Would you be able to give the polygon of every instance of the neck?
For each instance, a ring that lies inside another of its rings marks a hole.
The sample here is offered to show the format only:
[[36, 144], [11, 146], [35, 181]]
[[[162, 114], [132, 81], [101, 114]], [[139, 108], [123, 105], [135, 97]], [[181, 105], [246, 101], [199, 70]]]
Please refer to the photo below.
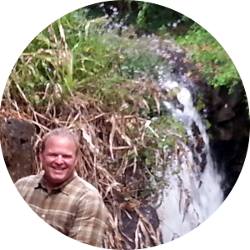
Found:
[[72, 178], [76, 173], [77, 172], [73, 172], [71, 176], [70, 174], [70, 177], [66, 178], [68, 179], [64, 181], [59, 183], [54, 183], [48, 180], [48, 179], [45, 174], [43, 177], [44, 177], [44, 184], [43, 182], [44, 187], [48, 190], [49, 193], [52, 189], [53, 190], [60, 188], [62, 186], [64, 185], [62, 184], [67, 184]]

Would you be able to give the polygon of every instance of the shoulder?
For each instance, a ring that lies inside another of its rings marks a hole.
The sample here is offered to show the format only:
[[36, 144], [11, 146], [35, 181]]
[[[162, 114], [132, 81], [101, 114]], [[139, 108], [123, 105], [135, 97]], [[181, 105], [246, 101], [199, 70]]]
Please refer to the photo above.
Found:
[[93, 185], [81, 178], [82, 177], [77, 176], [74, 180], [74, 183], [80, 191], [79, 199], [79, 203], [78, 203], [80, 207], [84, 208], [85, 212], [93, 215], [97, 216], [97, 214], [100, 214], [100, 216], [104, 216], [101, 214], [107, 214], [106, 206], [104, 204], [102, 197], [97, 189]]
[[78, 189], [80, 191], [81, 189], [83, 193], [88, 194], [100, 196], [100, 195], [97, 189], [91, 184], [80, 177], [79, 176], [75, 176], [77, 177], [73, 180], [72, 184], [74, 187], [74, 189]]
[[37, 186], [42, 176], [40, 175], [33, 175], [25, 177], [24, 177], [15, 182], [15, 185], [18, 189], [19, 190], [28, 188]]
[[77, 175], [67, 188], [67, 192], [71, 195], [73, 195], [77, 201], [77, 203], [79, 207], [79, 211], [81, 211], [90, 216], [96, 216], [94, 217], [100, 216], [104, 216], [106, 219], [107, 210], [103, 200], [102, 197], [97, 189], [92, 185]]
[[82, 196], [82, 198], [93, 197], [91, 198], [97, 197], [101, 197], [97, 189], [92, 185], [77, 175], [76, 176], [69, 184], [67, 184], [62, 190], [62, 191], [79, 198], [79, 200]]

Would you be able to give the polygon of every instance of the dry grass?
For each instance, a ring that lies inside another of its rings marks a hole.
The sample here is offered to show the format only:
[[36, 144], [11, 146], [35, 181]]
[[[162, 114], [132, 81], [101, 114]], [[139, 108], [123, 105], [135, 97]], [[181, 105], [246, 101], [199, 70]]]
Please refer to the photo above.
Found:
[[[52, 129], [60, 127], [66, 127], [74, 131], [79, 137], [82, 152], [79, 166], [77, 170], [80, 176], [95, 186], [99, 191], [109, 211], [109, 227], [104, 238], [104, 247], [111, 249], [130, 249], [129, 242], [133, 242], [136, 250], [161, 244], [160, 232], [153, 227], [140, 211], [140, 207], [156, 199], [165, 183], [162, 179], [164, 174], [164, 168], [159, 171], [159, 166], [166, 167], [168, 156], [173, 152], [167, 151], [157, 144], [164, 137], [170, 137], [174, 140], [180, 139], [180, 135], [168, 125], [164, 127], [141, 114], [141, 110], [148, 111], [152, 108], [152, 101], [156, 110], [160, 113], [160, 101], [166, 98], [166, 94], [151, 82], [128, 80], [111, 84], [107, 84], [104, 79], [98, 79], [93, 83], [84, 78], [78, 86], [71, 87], [70, 83], [76, 83], [72, 79], [72, 56], [68, 48], [62, 26], [59, 21], [60, 38], [56, 37], [52, 26], [50, 26], [50, 42], [41, 36], [37, 38], [48, 44], [55, 49], [40, 49], [32, 53], [23, 53], [18, 61], [18, 72], [12, 72], [5, 89], [2, 102], [1, 111], [2, 116], [10, 116], [25, 120], [34, 124], [37, 128], [36, 140], [33, 148], [37, 152], [43, 135]], [[139, 216], [133, 240], [122, 232], [121, 210], [128, 214], [133, 211]], [[52, 66], [54, 70], [49, 82], [40, 85], [40, 76], [37, 70], [41, 65]], [[32, 87], [26, 83], [31, 79], [39, 83]], [[41, 167], [37, 158], [37, 172], [41, 172]], [[62, 44], [60, 48], [56, 47], [58, 43]], [[152, 182], [156, 182], [156, 187], [153, 187]], [[22, 87], [20, 83], [26, 84]]]
[[[48, 93], [44, 93], [45, 96], [49, 94], [51, 98], [47, 106], [37, 110], [30, 102], [18, 85], [15, 86], [19, 92], [19, 97], [23, 99], [22, 105], [18, 105], [15, 100], [7, 98], [3, 98], [2, 112], [5, 113], [11, 109], [12, 117], [15, 112], [15, 117], [26, 120], [37, 126], [39, 132], [36, 136], [35, 149], [37, 152], [42, 137], [45, 133], [54, 128], [59, 127], [66, 127], [74, 131], [79, 136], [82, 153], [78, 170], [79, 175], [91, 183], [98, 189], [104, 200], [110, 212], [109, 221], [109, 229], [106, 233], [104, 244], [105, 248], [118, 249], [123, 249], [126, 244], [130, 241], [134, 241], [136, 249], [148, 247], [153, 241], [154, 246], [160, 244], [160, 235], [159, 231], [155, 231], [147, 219], [143, 217], [138, 208], [143, 205], [149, 200], [156, 198], [156, 193], [144, 196], [143, 191], [150, 180], [150, 177], [156, 173], [157, 166], [166, 162], [167, 155], [161, 150], [149, 146], [150, 140], [156, 140], [160, 137], [155, 130], [151, 127], [151, 121], [140, 117], [138, 112], [140, 106], [145, 108], [149, 105], [143, 97], [146, 93], [154, 96], [157, 107], [158, 105], [161, 91], [150, 83], [144, 83], [135, 82], [129, 86], [138, 86], [132, 90], [139, 91], [138, 98], [133, 100], [133, 110], [127, 111], [125, 102], [115, 110], [99, 100], [93, 98], [88, 100], [87, 97], [80, 92], [73, 92], [71, 97], [66, 100], [58, 99], [59, 92], [55, 90], [54, 94]], [[121, 230], [121, 223], [120, 215], [122, 209], [128, 212], [135, 211], [139, 214], [135, 235], [135, 239], [129, 239]], [[145, 151], [149, 151], [154, 154], [154, 163], [153, 161], [150, 171], [141, 158], [139, 153]], [[153, 134], [153, 138], [147, 138], [148, 130]], [[37, 172], [41, 172], [41, 167], [37, 161]]]

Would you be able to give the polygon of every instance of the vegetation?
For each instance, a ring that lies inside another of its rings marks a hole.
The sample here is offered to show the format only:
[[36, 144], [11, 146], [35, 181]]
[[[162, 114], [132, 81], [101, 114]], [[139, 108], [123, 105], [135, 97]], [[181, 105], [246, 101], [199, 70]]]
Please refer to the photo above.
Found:
[[[239, 82], [239, 76], [232, 62], [220, 45], [209, 33], [182, 15], [169, 9], [147, 3], [134, 1], [113, 2], [101, 3], [77, 10], [64, 16], [42, 31], [27, 47], [17, 61], [11, 73], [5, 88], [1, 109], [9, 110], [22, 119], [28, 120], [37, 126], [37, 135], [35, 146], [37, 148], [44, 133], [56, 127], [67, 127], [73, 130], [79, 135], [82, 150], [81, 163], [78, 170], [79, 174], [98, 188], [110, 212], [110, 228], [107, 232], [105, 240], [105, 248], [121, 249], [131, 241], [137, 242], [137, 248], [147, 247], [144, 238], [149, 239], [156, 245], [160, 244], [159, 232], [155, 231], [147, 220], [140, 215], [141, 224], [134, 239], [127, 239], [121, 234], [119, 220], [120, 210], [139, 212], [137, 208], [142, 204], [157, 199], [163, 186], [167, 184], [163, 177], [170, 156], [177, 155], [181, 146], [180, 141], [186, 140], [185, 131], [181, 123], [175, 120], [168, 111], [162, 109], [162, 100], [173, 99], [176, 93], [168, 93], [160, 88], [156, 83], [158, 73], [157, 68], [164, 63], [164, 57], [156, 53], [157, 49], [150, 49], [152, 39], [142, 35], [141, 32], [148, 34], [153, 31], [162, 38], [178, 36], [177, 43], [185, 47], [210, 83], [215, 86], [231, 86]], [[203, 108], [202, 97], [200, 95], [197, 109]], [[184, 27], [184, 30], [178, 31], [177, 27]], [[37, 172], [41, 170], [38, 163]], [[126, 24], [127, 29], [121, 24]]]
[[[135, 12], [135, 19], [134, 24], [141, 28], [158, 34], [164, 37], [171, 38], [175, 38], [177, 44], [181, 45], [187, 51], [188, 55], [187, 60], [190, 60], [196, 63], [198, 72], [202, 73], [204, 79], [206, 79], [208, 84], [212, 85], [215, 88], [222, 87], [226, 87], [231, 94], [236, 84], [243, 84], [240, 74], [233, 59], [222, 43], [214, 35], [214, 34], [188, 16], [178, 11], [171, 8], [171, 7], [147, 1], [139, 0], [125, 0], [125, 3], [133, 3], [136, 5]], [[250, 118], [250, 107], [247, 95], [245, 94], [245, 100], [242, 100], [247, 103], [246, 107], [248, 111], [248, 115]], [[121, 3], [122, 1], [113, 0], [114, 3]], [[189, 72], [189, 74], [196, 73], [194, 72]]]
[[[120, 209], [139, 212], [138, 207], [142, 204], [156, 199], [166, 182], [163, 178], [164, 170], [170, 155], [174, 154], [178, 140], [185, 140], [184, 129], [181, 123], [172, 118], [169, 113], [162, 113], [161, 102], [168, 95], [160, 87], [156, 85], [147, 73], [160, 59], [151, 51], [146, 50], [147, 40], [136, 41], [127, 37], [118, 37], [115, 29], [109, 32], [102, 26], [109, 22], [105, 17], [98, 17], [94, 19], [87, 19], [87, 10], [83, 8], [68, 14], [52, 24], [40, 33], [27, 47], [17, 61], [11, 73], [6, 86], [1, 109], [10, 110], [15, 115], [36, 125], [38, 131], [35, 145], [37, 149], [44, 133], [56, 127], [67, 127], [75, 131], [80, 136], [82, 155], [78, 173], [87, 180], [98, 188], [110, 212], [110, 226], [105, 239], [105, 248], [122, 249], [122, 242], [129, 241], [120, 234], [119, 223], [116, 219]], [[155, 245], [160, 244], [159, 232], [153, 230], [151, 224], [140, 215], [141, 225], [137, 230], [143, 235], [152, 239]], [[38, 161], [36, 172], [42, 171]], [[141, 240], [139, 247], [143, 247], [145, 243]], [[146, 49], [139, 49], [143, 42]]]
[[232, 90], [232, 87], [240, 82], [240, 77], [237, 70], [232, 61], [226, 52], [223, 48], [213, 36], [202, 27], [195, 23], [191, 27], [187, 33], [183, 38], [182, 36], [177, 39], [177, 42], [185, 48], [186, 48], [189, 53], [192, 57], [192, 60], [197, 63], [197, 65], [202, 73], [207, 82], [216, 88], [220, 86], [226, 86], [230, 90]]
[[155, 32], [158, 31], [166, 37], [173, 37], [176, 39], [176, 43], [185, 48], [191, 58], [191, 60], [195, 62], [199, 70], [208, 83], [216, 88], [220, 86], [225, 86], [231, 91], [234, 85], [241, 83], [241, 80], [237, 70], [229, 56], [217, 40], [207, 31], [202, 27], [185, 16], [170, 9], [157, 5], [153, 5], [146, 2], [138, 2], [139, 11], [137, 15], [136, 26], [145, 28]]

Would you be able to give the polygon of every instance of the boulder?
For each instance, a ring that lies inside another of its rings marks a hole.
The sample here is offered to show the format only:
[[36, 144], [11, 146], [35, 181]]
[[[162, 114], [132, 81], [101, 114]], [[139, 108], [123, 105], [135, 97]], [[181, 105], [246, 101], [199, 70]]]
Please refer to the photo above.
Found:
[[33, 147], [34, 140], [36, 129], [34, 125], [26, 121], [14, 118], [0, 117], [0, 136], [1, 146], [5, 163], [11, 178], [13, 182], [15, 182], [22, 177], [30, 175], [35, 173], [35, 166], [36, 164], [35, 159], [35, 155]]
[[[135, 249], [135, 243], [136, 241], [135, 236], [139, 219], [139, 214], [135, 211], [129, 211], [121, 210], [121, 229], [122, 233], [132, 240], [132, 242], [128, 241], [128, 246], [127, 244], [123, 244], [123, 249]], [[159, 227], [159, 219], [156, 210], [152, 206], [148, 205], [145, 205], [138, 208], [139, 212], [143, 217], [145, 219], [152, 225], [152, 229], [156, 232]], [[156, 246], [156, 245], [152, 238], [150, 236], [148, 240], [148, 245], [144, 247], [151, 247]], [[145, 238], [142, 234], [142, 239], [146, 240], [145, 239]], [[163, 243], [161, 238], [161, 244]]]

